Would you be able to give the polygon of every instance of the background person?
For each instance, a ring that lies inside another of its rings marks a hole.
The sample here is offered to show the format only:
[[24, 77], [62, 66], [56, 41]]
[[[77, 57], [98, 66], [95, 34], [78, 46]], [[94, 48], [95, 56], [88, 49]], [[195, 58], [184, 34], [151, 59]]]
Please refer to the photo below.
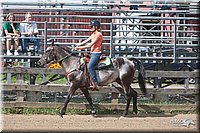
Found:
[[[7, 55], [12, 55], [11, 51], [15, 50], [14, 51], [14, 55], [19, 55], [18, 50], [20, 49], [19, 46], [19, 27], [18, 23], [13, 22], [15, 21], [15, 17], [13, 13], [9, 13], [6, 17], [6, 21], [8, 22], [4, 22], [3, 25], [3, 33], [5, 37], [6, 35], [6, 43]], [[14, 41], [14, 45], [11, 45], [11, 42]]]
[[22, 42], [22, 51], [23, 53], [27, 53], [27, 42], [33, 42], [34, 44], [34, 53], [38, 53], [40, 46], [39, 47], [40, 43], [40, 39], [36, 38], [38, 34], [38, 32], [37, 25], [35, 21], [32, 21], [32, 14], [28, 12], [28, 13], [25, 14], [25, 20], [21, 22], [23, 22], [24, 23], [20, 23], [20, 31], [22, 39], [21, 38]]

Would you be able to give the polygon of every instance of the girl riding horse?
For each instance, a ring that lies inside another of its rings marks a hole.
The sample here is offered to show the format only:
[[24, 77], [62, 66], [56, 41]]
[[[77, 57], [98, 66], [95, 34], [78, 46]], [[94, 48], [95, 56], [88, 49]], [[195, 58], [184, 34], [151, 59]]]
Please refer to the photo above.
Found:
[[[90, 24], [92, 33], [90, 37], [82, 42], [78, 44], [75, 45], [78, 45], [74, 48], [77, 50], [81, 49], [79, 50], [90, 48], [90, 54], [91, 52], [90, 59], [90, 60], [87, 67], [92, 81], [92, 86], [89, 87], [93, 90], [97, 89], [98, 82], [96, 76], [94, 72], [94, 68], [95, 64], [99, 61], [101, 54], [100, 48], [102, 43], [102, 33], [100, 31], [100, 22], [96, 20], [92, 20]], [[85, 44], [90, 41], [92, 41], [89, 44], [85, 45], [83, 44]], [[85, 46], [82, 46], [80, 45], [84, 45]]]

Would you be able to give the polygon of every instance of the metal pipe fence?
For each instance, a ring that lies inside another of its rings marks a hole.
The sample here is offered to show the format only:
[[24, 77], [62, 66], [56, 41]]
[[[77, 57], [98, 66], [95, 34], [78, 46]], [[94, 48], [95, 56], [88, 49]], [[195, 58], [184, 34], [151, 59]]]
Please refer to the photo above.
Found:
[[[198, 41], [198, 36], [190, 37], [177, 37], [177, 34], [186, 32], [184, 31], [177, 31], [176, 27], [177, 28], [179, 26], [195, 26], [197, 25], [189, 24], [191, 25], [187, 24], [186, 25], [182, 24], [177, 26], [176, 24], [173, 25], [174, 29], [175, 30], [163, 30], [165, 31], [157, 30], [152, 30], [149, 32], [160, 33], [158, 32], [169, 33], [174, 33], [174, 37], [160, 36], [150, 36], [140, 36], [136, 37], [128, 36], [115, 36], [113, 35], [117, 33], [124, 32], [143, 33], [148, 32], [145, 30], [132, 31], [126, 30], [114, 30], [113, 28], [115, 24], [115, 26], [118, 24], [113, 23], [109, 23], [110, 25], [110, 29], [108, 30], [102, 30], [102, 32], [109, 32], [110, 36], [103, 36], [104, 40], [107, 40], [111, 42], [109, 43], [103, 43], [103, 45], [109, 45], [109, 56], [112, 57], [113, 53], [113, 48], [116, 46], [127, 46], [125, 47], [134, 46], [140, 46], [144, 47], [155, 46], [161, 46], [161, 47], [165, 46], [169, 46], [174, 48], [173, 51], [173, 60], [176, 61], [176, 55], [177, 49], [176, 51], [177, 46], [182, 47], [187, 47], [188, 45], [183, 43], [183, 45], [177, 43], [177, 40], [182, 41]], [[39, 31], [43, 31], [44, 32], [43, 35], [38, 35], [40, 36], [37, 38], [41, 38], [45, 41], [43, 42], [44, 52], [48, 44], [47, 41], [48, 38], [62, 39], [64, 40], [71, 39], [80, 41], [80, 39], [84, 39], [88, 37], [86, 36], [72, 36], [52, 35], [48, 35], [48, 32], [55, 31], [60, 31], [79, 32], [83, 31], [85, 32], [89, 32], [88, 29], [48, 29], [48, 24], [52, 24], [52, 22], [48, 22], [46, 21], [44, 22], [36, 22], [36, 23], [45, 25], [44, 26], [44, 29], [39, 29]], [[132, 40], [136, 40], [140, 41], [140, 43], [115, 43], [118, 39], [118, 41], [128, 40], [128, 41]], [[157, 42], [164, 41], [170, 41], [168, 40], [173, 40], [173, 43], [159, 43]], [[66, 45], [71, 46], [69, 45], [74, 45], [74, 43], [59, 43], [58, 41], [58, 44]], [[146, 41], [158, 41], [154, 43], [142, 43], [142, 41]], [[198, 31], [187, 31], [187, 33], [193, 33], [195, 34], [200, 32]], [[199, 45], [197, 44], [190, 44], [190, 47], [196, 47]], [[53, 24], [62, 24], [59, 22], [53, 22]], [[78, 24], [83, 24], [87, 25], [87, 23], [81, 23], [79, 22]], [[105, 25], [107, 24], [108, 26], [108, 23], [104, 23]], [[73, 23], [72, 21], [70, 24], [74, 24]], [[25, 38], [23, 37], [18, 37], [21, 38]], [[164, 26], [166, 25], [162, 25], [160, 26]], [[0, 38], [4, 38], [6, 37], [2, 37]], [[75, 24], [77, 24], [78, 23], [74, 23]], [[152, 26], [154, 25], [152, 24], [151, 24]], [[64, 24], [66, 23], [61, 23]], [[124, 24], [127, 25], [129, 24]], [[158, 25], [157, 23], [156, 26]]]
[[[111, 57], [116, 54], [120, 56], [133, 57], [151, 60], [153, 56], [156, 61], [157, 58], [166, 59], [171, 58], [175, 63], [177, 59], [182, 59], [182, 57], [190, 59], [198, 58], [197, 49], [199, 42], [199, 30], [195, 29], [199, 27], [199, 23], [192, 23], [195, 21], [199, 21], [198, 12], [190, 12], [194, 9], [198, 9], [198, 6], [189, 4], [193, 1], [177, 1], [174, 5], [168, 1], [164, 4], [159, 1], [146, 6], [149, 10], [145, 10], [142, 1], [130, 1], [132, 6], [134, 3], [139, 3], [140, 10], [125, 10], [100, 9], [96, 8], [98, 13], [101, 11], [108, 13], [113, 13], [105, 16], [99, 15], [84, 15], [62, 14], [66, 11], [70, 11], [75, 12], [79, 11], [92, 12], [97, 11], [92, 8], [93, 4], [85, 5], [82, 3], [45, 3], [46, 7], [42, 9], [39, 7], [37, 12], [51, 12], [51, 14], [41, 14], [35, 13], [32, 17], [39, 19], [48, 19], [42, 22], [36, 21], [39, 27], [38, 29], [40, 33], [38, 37], [42, 40], [41, 45], [44, 52], [49, 44], [46, 40], [53, 38], [57, 40], [57, 44], [64, 46], [69, 46], [73, 47], [75, 43], [77, 43], [88, 37], [89, 33], [88, 26], [90, 19], [97, 19], [102, 20], [102, 28], [103, 38], [104, 40], [103, 45], [107, 48], [102, 50]], [[32, 3], [32, 6], [28, 3], [21, 3], [4, 2], [2, 4], [3, 10], [7, 10], [6, 5], [15, 5], [30, 6], [30, 10], [36, 9], [37, 5], [42, 3]], [[177, 10], [165, 10], [149, 9], [156, 5], [161, 7], [164, 6], [169, 6], [172, 8], [177, 8]], [[127, 6], [126, 4], [106, 3], [99, 3], [94, 6]], [[71, 8], [80, 5], [88, 7], [88, 9], [81, 9]], [[63, 5], [61, 8], [47, 8], [52, 5], [57, 6]], [[25, 16], [21, 13], [16, 15], [16, 17]], [[187, 51], [187, 48], [191, 48], [195, 51]], [[16, 8], [7, 7], [11, 10], [15, 10]], [[60, 20], [57, 23], [54, 19]], [[17, 9], [20, 11], [23, 11], [23, 9]], [[54, 15], [53, 14], [57, 12], [61, 12]], [[3, 14], [1, 16], [3, 17], [7, 14]], [[107, 22], [103, 21], [103, 20], [110, 20]], [[150, 16], [154, 14], [158, 16]], [[75, 21], [79, 18], [79, 22]], [[167, 48], [170, 52], [166, 52]], [[15, 21], [19, 23], [22, 21]]]

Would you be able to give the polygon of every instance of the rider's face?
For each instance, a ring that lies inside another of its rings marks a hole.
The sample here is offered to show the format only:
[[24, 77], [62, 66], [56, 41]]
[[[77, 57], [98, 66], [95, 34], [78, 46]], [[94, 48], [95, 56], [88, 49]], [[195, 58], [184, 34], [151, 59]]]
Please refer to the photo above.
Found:
[[95, 26], [91, 26], [90, 29], [91, 32], [94, 32], [96, 30]]

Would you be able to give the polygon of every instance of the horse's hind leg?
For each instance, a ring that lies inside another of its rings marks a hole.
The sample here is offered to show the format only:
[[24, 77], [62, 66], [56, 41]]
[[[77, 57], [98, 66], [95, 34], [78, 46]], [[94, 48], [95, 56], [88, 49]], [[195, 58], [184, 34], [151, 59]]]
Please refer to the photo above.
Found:
[[96, 110], [93, 104], [92, 99], [87, 89], [85, 88], [81, 88], [81, 90], [85, 96], [87, 100], [88, 101], [91, 108], [91, 112], [93, 116], [94, 115], [96, 114]]
[[126, 105], [125, 109], [123, 113], [123, 116], [126, 116], [128, 113], [129, 108], [131, 99], [132, 98], [130, 94], [128, 93], [125, 94], [127, 102]]
[[123, 113], [123, 116], [126, 116], [128, 113], [129, 108], [132, 96], [131, 93], [130, 89], [130, 85], [128, 84], [131, 84], [124, 81], [124, 83], [122, 80], [118, 79], [115, 81], [124, 88], [124, 91], [123, 92], [125, 96], [127, 102], [126, 105], [125, 109]]
[[77, 89], [72, 87], [71, 85], [69, 88], [69, 89], [67, 97], [66, 97], [64, 105], [60, 111], [60, 114], [59, 114], [62, 118], [64, 114], [65, 114], [67, 106], [72, 97], [74, 93]]
[[133, 88], [130, 87], [130, 91], [131, 95], [133, 98], [133, 113], [134, 111], [136, 115], [138, 113], [137, 104], [137, 93], [134, 89], [133, 91]]

